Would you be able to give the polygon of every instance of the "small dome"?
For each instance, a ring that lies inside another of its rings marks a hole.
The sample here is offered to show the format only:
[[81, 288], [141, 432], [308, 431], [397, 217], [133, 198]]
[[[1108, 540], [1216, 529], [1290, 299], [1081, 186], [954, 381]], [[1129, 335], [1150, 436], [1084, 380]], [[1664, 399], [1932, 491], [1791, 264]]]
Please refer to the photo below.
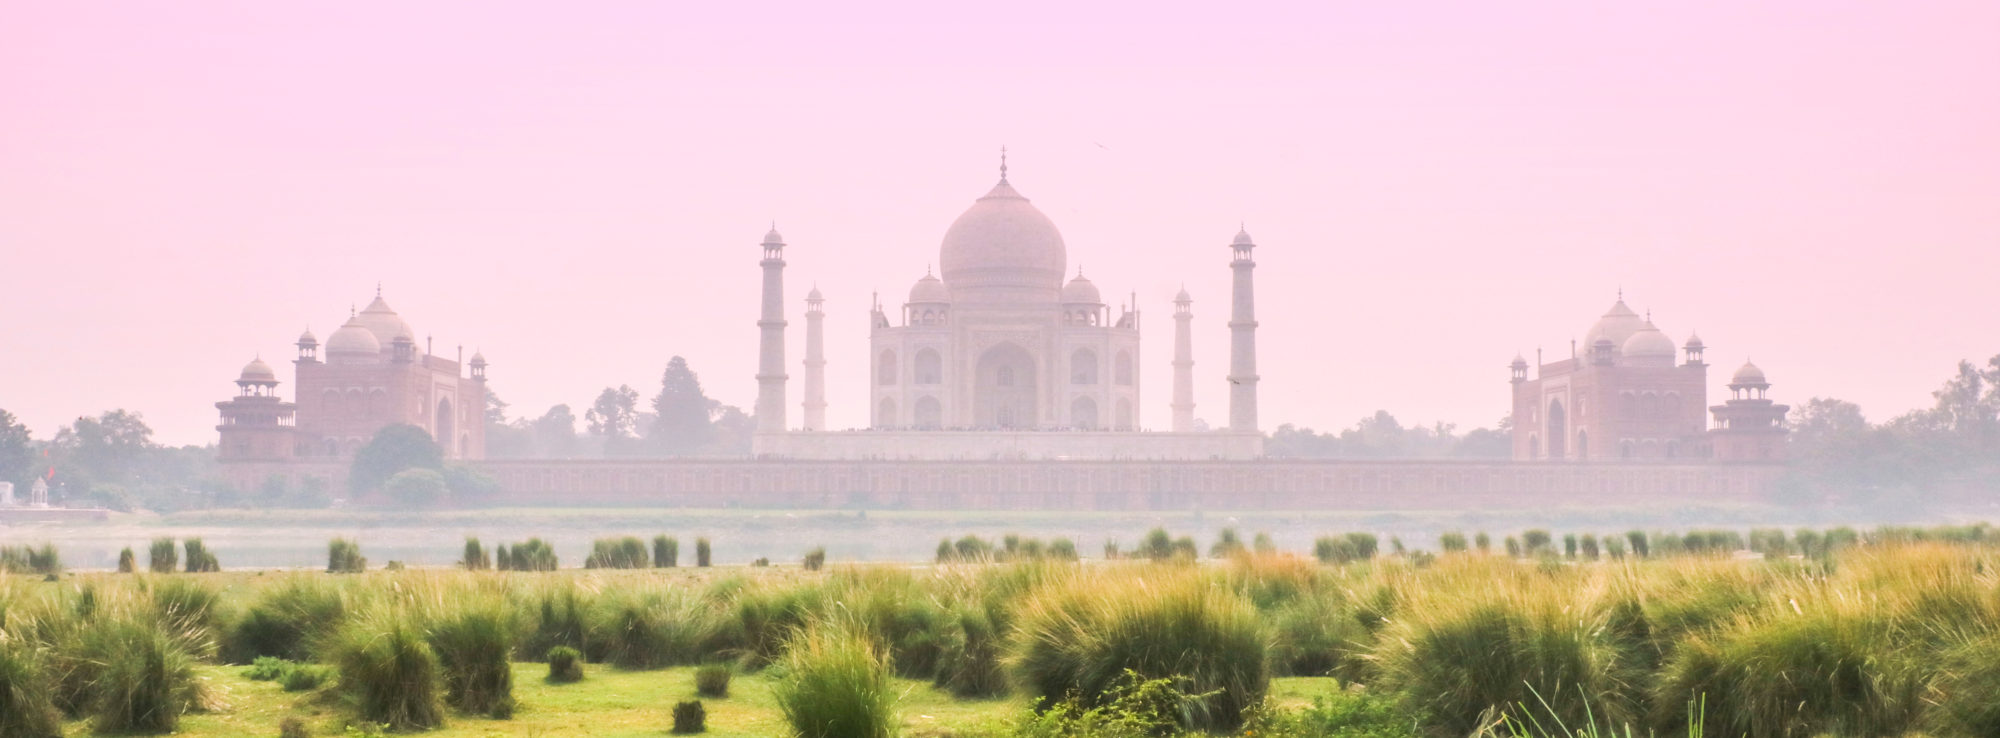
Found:
[[1175, 303], [1191, 303], [1192, 300], [1190, 295], [1183, 285], [1175, 299]]
[[1601, 341], [1609, 341], [1613, 347], [1622, 347], [1625, 342], [1647, 325], [1647, 321], [1632, 310], [1620, 299], [1592, 326], [1586, 334], [1583, 345], [1589, 347], [1595, 347]]
[[1684, 344], [1684, 348], [1689, 349], [1701, 349], [1706, 347], [1699, 335], [1691, 332], [1690, 336]]
[[354, 317], [329, 336], [326, 346], [327, 353], [330, 358], [335, 356], [372, 359], [381, 353], [382, 347], [381, 342], [371, 330], [361, 323], [359, 317]]
[[244, 366], [237, 382], [242, 383], [277, 383], [275, 371], [259, 357]]
[[1102, 304], [1102, 299], [1099, 290], [1086, 278], [1080, 273], [1063, 287], [1061, 301], [1066, 304]]
[[822, 293], [815, 285], [809, 292], [806, 300], [816, 302], [823, 301]]
[[1731, 380], [1731, 385], [1768, 385], [1768, 381], [1763, 371], [1753, 363], [1747, 361], [1744, 365], [1736, 371]]
[[1526, 368], [1528, 365], [1525, 359], [1522, 355], [1517, 354], [1510, 364], [1510, 367], [1517, 368]]
[[309, 328], [302, 333], [297, 342], [297, 345], [302, 347], [309, 346], [316, 346], [318, 342], [315, 336]]
[[784, 243], [783, 238], [779, 232], [775, 229], [775, 223], [765, 236], [761, 245], [781, 245]]
[[394, 310], [389, 307], [378, 291], [376, 298], [356, 316], [359, 323], [373, 333], [378, 344], [388, 344], [401, 335], [414, 336], [414, 331]]
[[1671, 366], [1676, 354], [1676, 350], [1671, 338], [1648, 322], [1642, 329], [1632, 335], [1625, 341], [1620, 350], [1623, 357], [1636, 363], [1650, 363], [1664, 360], [1665, 365]]
[[470, 360], [470, 366], [477, 367], [482, 367], [488, 365], [486, 360], [481, 352], [475, 351], [475, 353]]
[[915, 304], [950, 303], [950, 292], [942, 281], [932, 274], [928, 273], [913, 285], [909, 294], [908, 303]]
[[1252, 238], [1245, 228], [1240, 227], [1238, 233], [1234, 236], [1231, 246], [1255, 246]]

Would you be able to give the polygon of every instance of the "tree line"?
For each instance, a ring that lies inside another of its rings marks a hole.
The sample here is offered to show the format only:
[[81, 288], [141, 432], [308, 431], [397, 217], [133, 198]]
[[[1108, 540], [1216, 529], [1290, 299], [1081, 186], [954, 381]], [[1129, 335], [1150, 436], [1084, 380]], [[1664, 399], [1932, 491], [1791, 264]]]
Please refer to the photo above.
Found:
[[584, 432], [578, 433], [578, 417], [568, 404], [555, 405], [538, 417], [507, 417], [509, 405], [489, 389], [486, 416], [487, 456], [494, 458], [703, 457], [740, 457], [749, 455], [754, 420], [741, 409], [706, 396], [698, 377], [683, 357], [673, 356], [665, 368], [658, 391], [643, 409], [639, 392], [628, 384], [603, 388], [583, 416]]

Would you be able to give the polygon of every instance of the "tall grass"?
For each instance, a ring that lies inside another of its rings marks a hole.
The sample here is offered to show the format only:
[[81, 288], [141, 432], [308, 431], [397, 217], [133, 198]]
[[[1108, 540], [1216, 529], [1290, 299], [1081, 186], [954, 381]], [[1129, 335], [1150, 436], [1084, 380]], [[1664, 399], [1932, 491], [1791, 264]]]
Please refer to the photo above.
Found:
[[1021, 605], [1012, 662], [1019, 681], [1049, 707], [1070, 696], [1091, 707], [1096, 696], [1105, 695], [1129, 671], [1143, 679], [1170, 679], [1189, 698], [1179, 708], [1184, 728], [1198, 730], [1232, 730], [1242, 724], [1249, 710], [1263, 700], [1269, 683], [1267, 644], [1255, 609], [1248, 600], [1211, 582], [1199, 572], [1120, 572], [1079, 572], [1041, 590]]
[[441, 676], [441, 665], [414, 614], [392, 608], [385, 608], [353, 621], [340, 630], [329, 650], [339, 674], [339, 687], [351, 697], [361, 717], [400, 730], [424, 730], [443, 724], [444, 714], [438, 687]]
[[835, 624], [822, 624], [803, 631], [788, 645], [784, 677], [772, 686], [779, 709], [800, 738], [891, 738], [899, 723], [894, 710], [895, 699], [886, 664], [870, 638]]
[[701, 646], [709, 640], [714, 621], [705, 601], [686, 589], [658, 589], [639, 591], [626, 590], [604, 593], [591, 614], [587, 637], [594, 650], [602, 652], [604, 660], [624, 668], [649, 669], [696, 662], [702, 654]]
[[434, 616], [428, 632], [429, 644], [436, 654], [442, 670], [446, 703], [468, 713], [484, 714], [497, 718], [511, 717], [515, 705], [511, 670], [513, 627], [511, 611], [495, 603], [455, 607]]
[[16, 641], [0, 640], [0, 736], [28, 738], [59, 738], [62, 734], [61, 716], [56, 709], [40, 656], [30, 644]]
[[221, 571], [218, 559], [214, 552], [207, 548], [201, 538], [191, 538], [184, 541], [186, 573], [212, 573]]
[[477, 537], [466, 537], [460, 562], [460, 566], [464, 569], [470, 571], [479, 571], [491, 569], [493, 565], [492, 557], [484, 548]]
[[654, 537], [653, 544], [653, 566], [657, 568], [672, 568], [678, 566], [678, 552], [679, 548], [677, 539], [664, 535]]
[[90, 684], [92, 722], [99, 732], [129, 732], [162, 733], [175, 731], [182, 715], [200, 706], [201, 694], [194, 672], [195, 659], [181, 645], [187, 639], [171, 634], [158, 624], [134, 620], [121, 620], [98, 625], [90, 636], [94, 675]]
[[260, 590], [230, 627], [222, 645], [223, 657], [234, 663], [249, 663], [259, 657], [274, 657], [297, 661], [315, 660], [315, 644], [333, 633], [348, 615], [349, 607], [346, 595], [335, 582], [309, 575], [295, 575], [284, 577]]
[[593, 542], [593, 548], [585, 563], [585, 568], [639, 569], [650, 567], [652, 560], [645, 543], [635, 537], [627, 536], [613, 539], [599, 539]]
[[174, 573], [178, 568], [178, 550], [175, 539], [169, 537], [155, 538], [150, 544], [149, 553], [149, 569], [155, 573]]
[[705, 537], [701, 537], [696, 539], [696, 561], [697, 567], [705, 568], [712, 566], [712, 548], [709, 539]]

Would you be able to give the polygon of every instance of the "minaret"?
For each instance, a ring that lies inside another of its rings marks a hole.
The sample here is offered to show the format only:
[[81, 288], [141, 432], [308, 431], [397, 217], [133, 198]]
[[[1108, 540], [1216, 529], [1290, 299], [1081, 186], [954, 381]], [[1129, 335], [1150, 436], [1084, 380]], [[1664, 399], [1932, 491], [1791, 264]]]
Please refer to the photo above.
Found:
[[763, 257], [760, 263], [763, 271], [762, 312], [758, 323], [761, 337], [759, 370], [757, 376], [760, 392], [754, 409], [758, 433], [783, 433], [787, 427], [785, 394], [787, 378], [784, 367], [784, 332], [787, 324], [784, 318], [782, 272], [785, 264], [781, 255], [785, 244], [773, 225], [761, 244]]
[[1173, 367], [1172, 431], [1179, 433], [1193, 432], [1194, 414], [1191, 338], [1191, 297], [1183, 286], [1174, 301], [1176, 328]]
[[1258, 380], [1255, 355], [1255, 328], [1252, 272], [1255, 265], [1251, 255], [1255, 245], [1246, 230], [1240, 229], [1232, 241], [1233, 296], [1232, 315], [1229, 325], [1232, 336], [1230, 372], [1228, 378], [1230, 385], [1230, 430], [1246, 434], [1258, 432], [1257, 394], [1256, 387]]
[[816, 286], [808, 293], [806, 314], [807, 328], [804, 365], [805, 375], [804, 400], [803, 404], [804, 418], [803, 429], [807, 431], [825, 431], [825, 391], [823, 345], [823, 298]]

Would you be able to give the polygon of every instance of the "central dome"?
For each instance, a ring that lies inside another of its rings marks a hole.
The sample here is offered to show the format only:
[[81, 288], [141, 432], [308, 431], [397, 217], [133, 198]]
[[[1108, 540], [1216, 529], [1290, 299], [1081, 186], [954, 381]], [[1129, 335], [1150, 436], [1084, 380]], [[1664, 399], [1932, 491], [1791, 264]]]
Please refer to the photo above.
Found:
[[1066, 247], [1055, 224], [1003, 179], [988, 193], [980, 198], [951, 225], [943, 239], [939, 261], [943, 278], [955, 299], [976, 302], [1039, 302], [1054, 303], [1058, 300], [1066, 264]]

